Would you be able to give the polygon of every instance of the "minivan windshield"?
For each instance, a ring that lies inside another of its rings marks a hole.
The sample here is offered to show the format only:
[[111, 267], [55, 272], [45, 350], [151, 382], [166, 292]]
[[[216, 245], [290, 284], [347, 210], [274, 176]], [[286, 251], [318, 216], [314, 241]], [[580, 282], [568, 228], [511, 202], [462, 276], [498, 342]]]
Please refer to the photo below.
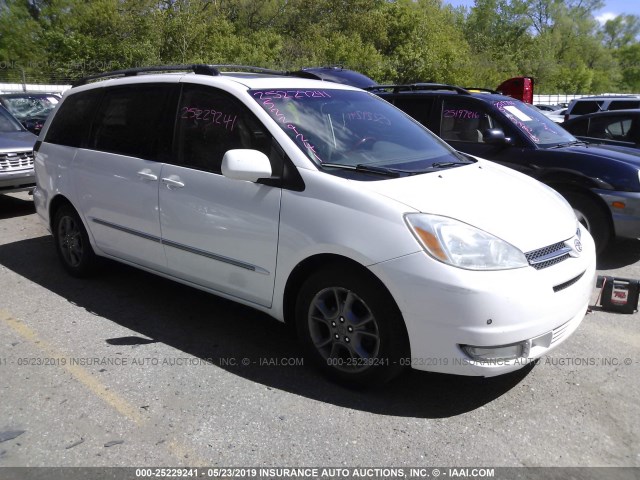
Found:
[[494, 106], [534, 143], [541, 147], [552, 147], [579, 142], [576, 138], [556, 123], [551, 120], [535, 108], [523, 102], [517, 100], [493, 101]]
[[253, 90], [249, 93], [255, 101], [268, 112], [280, 127], [310, 159], [320, 166], [328, 168], [340, 168], [357, 170], [362, 172], [399, 175], [420, 173], [467, 164], [473, 162], [457, 153], [430, 132], [399, 110], [372, 94], [362, 91], [330, 89], [314, 90]]

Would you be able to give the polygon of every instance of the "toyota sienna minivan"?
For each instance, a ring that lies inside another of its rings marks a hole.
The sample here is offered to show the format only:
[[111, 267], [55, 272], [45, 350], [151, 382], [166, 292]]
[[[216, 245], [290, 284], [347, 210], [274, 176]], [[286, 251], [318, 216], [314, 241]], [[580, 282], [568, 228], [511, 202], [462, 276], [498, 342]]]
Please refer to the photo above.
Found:
[[389, 380], [406, 367], [460, 375], [492, 376], [516, 370], [558, 346], [576, 330], [586, 313], [594, 281], [595, 245], [565, 200], [548, 187], [513, 170], [456, 151], [398, 109], [373, 94], [345, 85], [280, 75], [244, 66], [231, 73], [214, 66], [136, 68], [95, 76], [70, 89], [45, 124], [35, 150], [36, 189], [34, 196], [37, 211], [52, 233], [62, 266], [72, 275], [83, 276], [91, 272], [97, 257], [106, 257], [255, 308], [293, 326], [309, 360], [333, 378], [346, 384], [373, 385]]

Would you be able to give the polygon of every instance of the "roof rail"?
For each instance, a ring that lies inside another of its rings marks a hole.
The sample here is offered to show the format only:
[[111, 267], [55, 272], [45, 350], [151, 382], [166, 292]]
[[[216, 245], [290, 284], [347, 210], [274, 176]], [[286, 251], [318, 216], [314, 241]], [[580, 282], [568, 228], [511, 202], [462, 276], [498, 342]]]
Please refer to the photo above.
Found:
[[242, 71], [259, 73], [273, 75], [288, 75], [289, 72], [275, 70], [259, 67], [242, 65], [224, 64], [217, 65], [199, 64], [189, 64], [185, 65], [169, 65], [157, 66], [139, 67], [113, 71], [88, 76], [80, 79], [72, 84], [73, 87], [82, 86], [90, 81], [103, 78], [135, 76], [142, 73], [147, 73], [177, 71], [191, 71], [199, 75], [217, 76], [221, 74], [220, 69], [230, 69], [238, 71]]
[[87, 76], [80, 79], [73, 83], [72, 87], [82, 86], [90, 81], [102, 78], [135, 76], [141, 73], [147, 73], [173, 71], [193, 71], [194, 73], [212, 76], [216, 76], [220, 74], [219, 70], [214, 66], [201, 64], [193, 64], [189, 65], [169, 65], [159, 66], [139, 67], [113, 71]]
[[366, 88], [366, 90], [385, 90], [392, 89], [394, 94], [406, 90], [410, 91], [427, 90], [450, 90], [465, 95], [470, 95], [469, 91], [463, 88], [447, 84], [429, 83], [413, 83], [415, 84], [385, 85], [377, 85]]
[[480, 87], [463, 87], [468, 91], [473, 92], [477, 92], [495, 94], [501, 94], [501, 92], [491, 89]]
[[261, 67], [241, 65], [229, 64], [220, 64], [218, 65], [209, 65], [209, 67], [213, 67], [217, 69], [230, 69], [238, 71], [243, 71], [259, 73], [270, 75], [287, 75], [291, 72], [275, 70]]

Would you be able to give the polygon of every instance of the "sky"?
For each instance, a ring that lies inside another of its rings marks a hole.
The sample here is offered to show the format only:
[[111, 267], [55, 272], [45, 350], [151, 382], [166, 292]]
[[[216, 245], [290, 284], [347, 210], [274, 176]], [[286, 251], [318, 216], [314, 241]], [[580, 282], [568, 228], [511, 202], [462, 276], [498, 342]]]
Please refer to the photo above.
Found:
[[[640, 0], [605, 0], [605, 7], [595, 12], [595, 17], [602, 23], [609, 19], [611, 19], [620, 14], [632, 14], [640, 16]], [[443, 0], [443, 3], [448, 3], [455, 6], [461, 6], [459, 5], [470, 7], [474, 5], [474, 0]]]

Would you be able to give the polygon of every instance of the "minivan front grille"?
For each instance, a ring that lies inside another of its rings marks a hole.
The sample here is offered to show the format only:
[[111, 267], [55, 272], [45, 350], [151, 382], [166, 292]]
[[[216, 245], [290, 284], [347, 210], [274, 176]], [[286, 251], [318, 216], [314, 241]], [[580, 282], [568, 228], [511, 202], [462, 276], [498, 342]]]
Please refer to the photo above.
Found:
[[557, 264], [569, 258], [570, 256], [571, 248], [567, 246], [564, 242], [559, 242], [524, 254], [529, 264], [537, 270], [543, 269]]
[[26, 152], [0, 152], [0, 171], [29, 168], [33, 166], [34, 162], [33, 151], [28, 151]]

